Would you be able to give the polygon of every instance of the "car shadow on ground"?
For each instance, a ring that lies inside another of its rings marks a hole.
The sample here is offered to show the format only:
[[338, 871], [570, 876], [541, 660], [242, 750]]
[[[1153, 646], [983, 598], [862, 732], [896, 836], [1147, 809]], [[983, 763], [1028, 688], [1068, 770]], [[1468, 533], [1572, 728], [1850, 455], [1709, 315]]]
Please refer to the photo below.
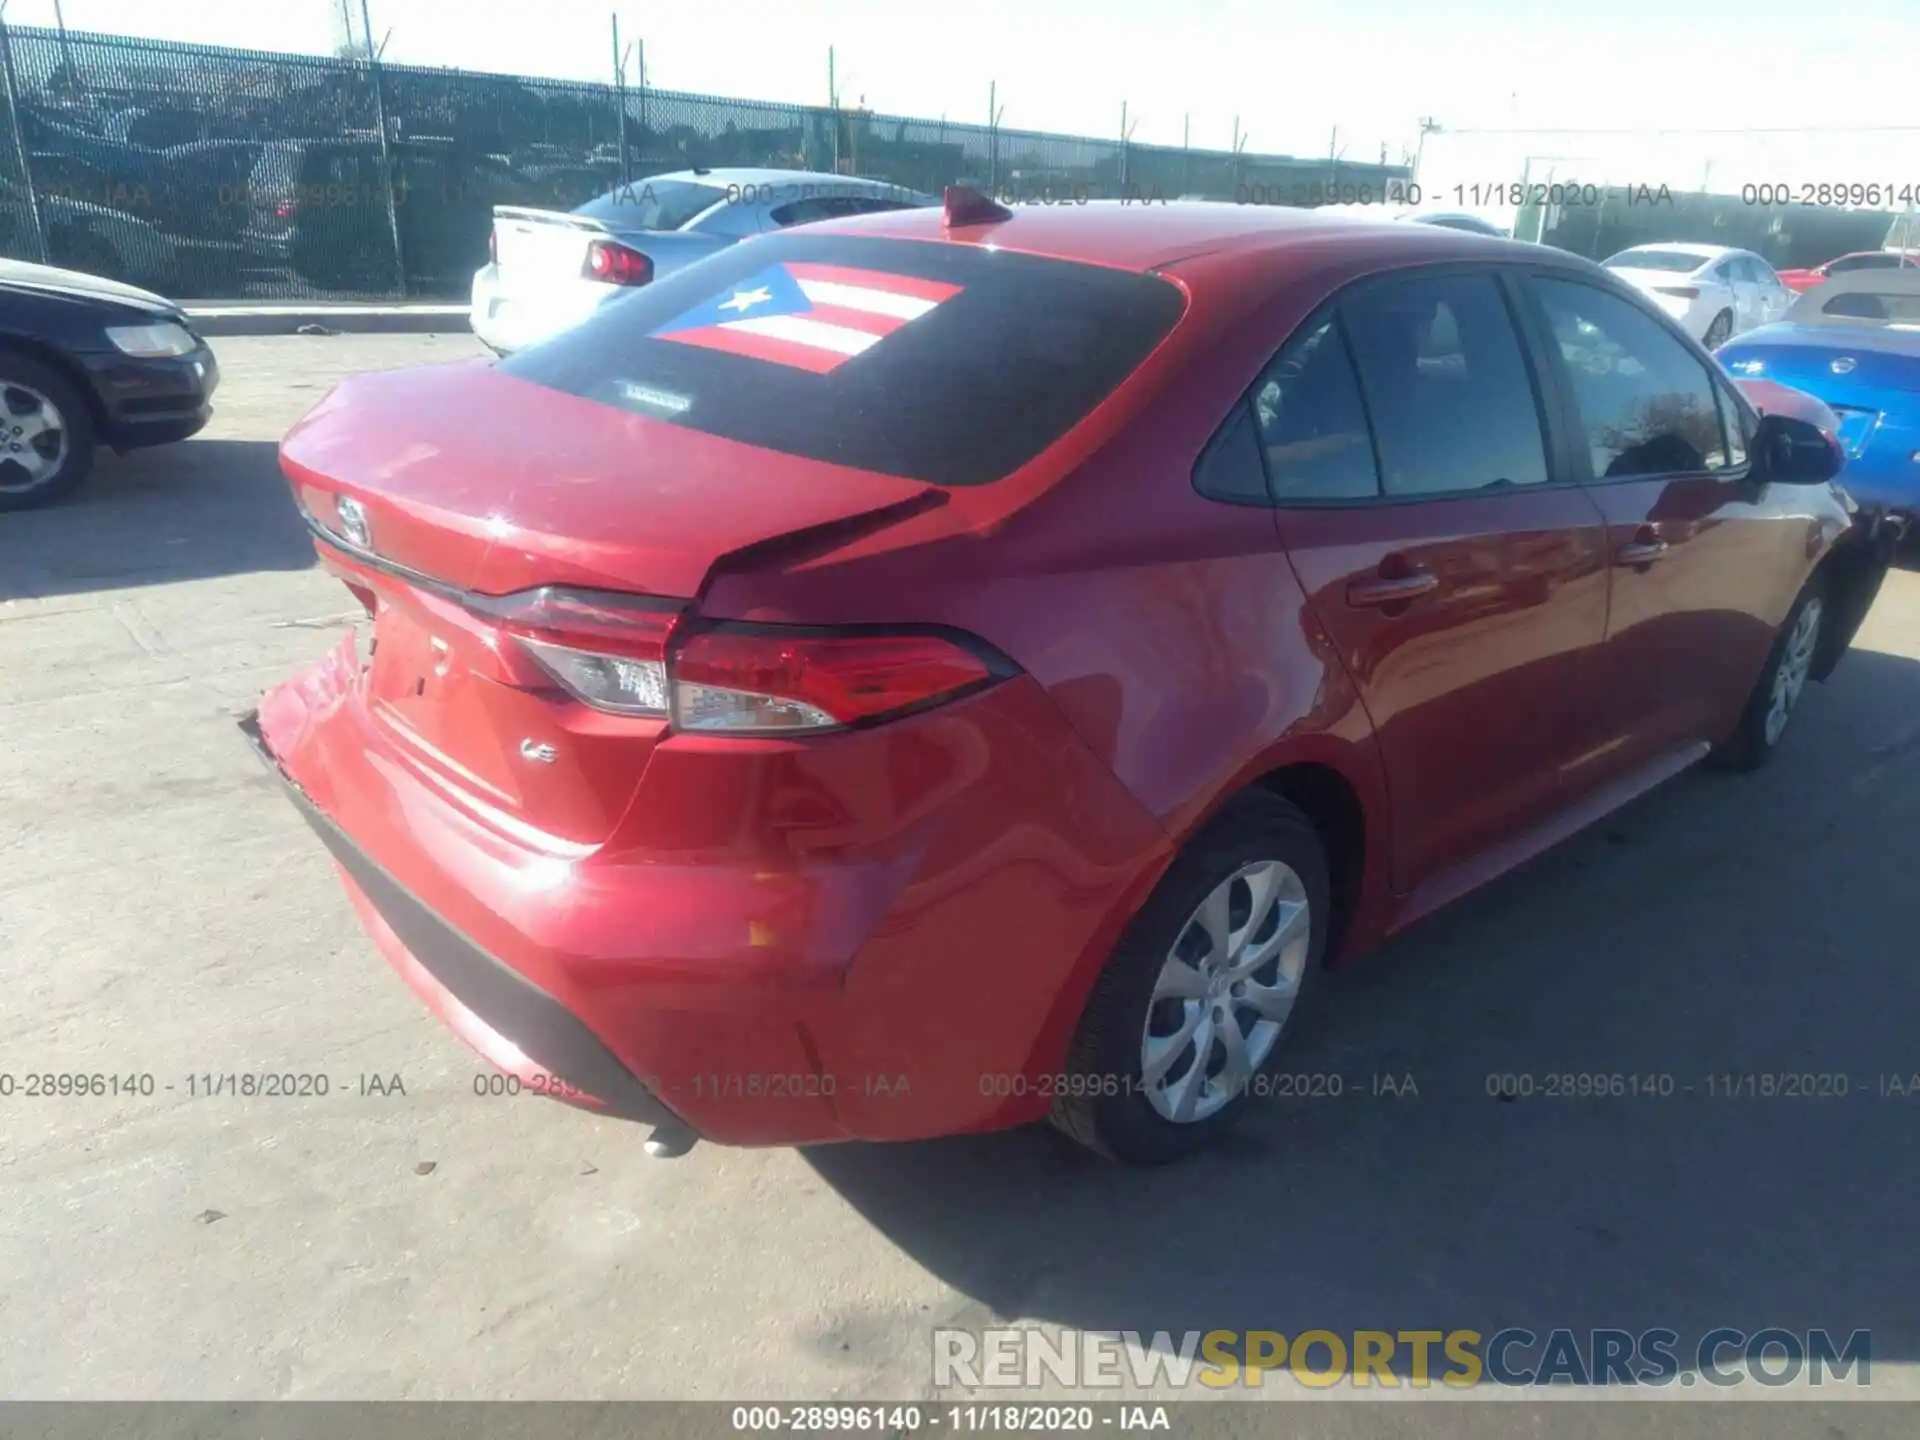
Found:
[[[1684, 1375], [1700, 1335], [1716, 1327], [1869, 1330], [1874, 1361], [1920, 1356], [1910, 1196], [1920, 1192], [1920, 1095], [1882, 1097], [1887, 1076], [1910, 1092], [1920, 1069], [1920, 995], [1907, 977], [1920, 929], [1920, 892], [1906, 858], [1920, 817], [1920, 662], [1857, 650], [1801, 710], [1782, 753], [1757, 776], [1694, 772], [1342, 970], [1318, 977], [1282, 1071], [1340, 1078], [1340, 1098], [1264, 1101], [1219, 1151], [1164, 1169], [1132, 1172], [1082, 1156], [1045, 1129], [909, 1145], [824, 1147], [807, 1153], [815, 1170], [906, 1253], [993, 1313], [1099, 1330], [1473, 1329], [1673, 1328]], [[1641, 1098], [1547, 1099], [1553, 1074], [1620, 1075], [1657, 1091]], [[1845, 1097], [1787, 1098], [1759, 1093], [1776, 1074], [1844, 1077]], [[1495, 1076], [1532, 1077], [1532, 1099], [1497, 1100]], [[1398, 1095], [1376, 1094], [1375, 1076], [1392, 1076]]]
[[179, 444], [134, 452], [121, 458], [103, 450], [92, 475], [71, 500], [43, 509], [0, 514], [0, 599], [47, 597], [259, 571], [305, 569], [316, 563], [312, 546], [279, 470], [273, 441], [196, 438]]

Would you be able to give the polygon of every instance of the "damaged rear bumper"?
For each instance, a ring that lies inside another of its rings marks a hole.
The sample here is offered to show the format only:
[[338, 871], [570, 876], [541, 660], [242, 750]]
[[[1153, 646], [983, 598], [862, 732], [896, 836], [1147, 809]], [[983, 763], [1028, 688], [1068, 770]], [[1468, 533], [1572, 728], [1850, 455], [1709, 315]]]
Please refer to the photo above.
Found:
[[238, 725], [250, 746], [340, 866], [357, 912], [396, 969], [459, 1036], [528, 1089], [601, 1113], [671, 1129], [691, 1129], [607, 1048], [576, 1015], [524, 976], [490, 956], [407, 891], [332, 822], [285, 771], [264, 741], [257, 711], [243, 716]]

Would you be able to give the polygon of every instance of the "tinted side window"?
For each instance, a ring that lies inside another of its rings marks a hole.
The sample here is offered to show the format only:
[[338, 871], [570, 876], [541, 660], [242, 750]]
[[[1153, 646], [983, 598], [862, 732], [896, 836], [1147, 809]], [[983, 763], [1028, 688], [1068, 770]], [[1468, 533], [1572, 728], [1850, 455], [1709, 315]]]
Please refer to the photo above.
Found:
[[700, 233], [741, 238], [760, 233], [764, 227], [762, 223], [765, 213], [760, 205], [736, 202], [720, 205], [711, 210], [689, 228]]
[[1338, 323], [1330, 311], [1305, 323], [1281, 350], [1254, 386], [1251, 398], [1274, 501], [1374, 498], [1381, 491], [1365, 414], [1349, 353]]
[[1241, 401], [1201, 457], [1193, 474], [1196, 491], [1208, 498], [1232, 503], [1266, 505], [1270, 503], [1256, 426], [1248, 406]]
[[362, 181], [360, 157], [353, 152], [333, 151], [322, 151], [314, 154], [306, 170], [315, 184], [357, 187]]
[[1661, 325], [1630, 302], [1583, 283], [1538, 278], [1531, 283], [1544, 308], [1581, 415], [1595, 479], [1616, 479], [1717, 470], [1728, 464], [1718, 406], [1708, 369]]
[[812, 222], [831, 217], [834, 212], [830, 209], [831, 201], [825, 198], [805, 198], [776, 208], [770, 212], [769, 217], [777, 226], [784, 227]]
[[1538, 408], [1518, 339], [1498, 285], [1491, 276], [1422, 277], [1371, 284], [1341, 302], [1341, 312], [1374, 427], [1386, 495], [1426, 495], [1546, 482], [1548, 474]]
[[1867, 269], [1892, 268], [1899, 268], [1901, 261], [1899, 256], [1890, 253], [1854, 256], [1834, 262], [1828, 266], [1827, 274], [1834, 275]]
[[[429, 191], [429, 202], [440, 203], [447, 190], [462, 188], [453, 183], [448, 156], [431, 150], [402, 145], [394, 148], [390, 157], [396, 171], [396, 179], [407, 188]], [[462, 179], [462, 184], [471, 184], [477, 193], [485, 172], [474, 171]], [[377, 177], [380, 169], [379, 157], [371, 156], [366, 169], [369, 175]]]

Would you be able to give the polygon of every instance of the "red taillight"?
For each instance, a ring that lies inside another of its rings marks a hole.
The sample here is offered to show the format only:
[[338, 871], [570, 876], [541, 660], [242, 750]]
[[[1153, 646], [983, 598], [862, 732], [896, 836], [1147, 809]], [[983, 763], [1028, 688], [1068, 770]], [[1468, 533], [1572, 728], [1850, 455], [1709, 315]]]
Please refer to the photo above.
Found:
[[1683, 298], [1694, 299], [1698, 297], [1699, 291], [1697, 287], [1687, 286], [1657, 286], [1653, 288], [1659, 293]]
[[816, 635], [770, 627], [728, 627], [690, 633], [676, 646], [669, 660], [676, 726], [685, 730], [760, 733], [816, 730], [865, 723], [953, 698], [994, 678], [994, 670], [975, 652], [941, 636], [920, 634]]
[[498, 598], [471, 597], [467, 606], [496, 620], [554, 680], [581, 702], [613, 713], [671, 719], [675, 729], [694, 732], [766, 735], [831, 730], [873, 722], [950, 700], [1009, 673], [1007, 665], [959, 639], [926, 632], [834, 634], [790, 627], [723, 624], [683, 629], [684, 608], [677, 602], [552, 587]]
[[297, 215], [299, 208], [299, 203], [296, 199], [284, 198], [276, 202], [274, 209], [274, 217], [279, 220], [287, 220], [292, 219]]
[[547, 674], [582, 702], [611, 713], [664, 718], [669, 711], [670, 695], [665, 663], [666, 648], [682, 607], [676, 603], [623, 595], [547, 588], [496, 598], [470, 597], [467, 606], [500, 622]]
[[652, 281], [653, 265], [648, 257], [626, 246], [610, 240], [594, 240], [589, 245], [583, 272], [584, 276], [601, 282], [624, 286], [644, 285]]

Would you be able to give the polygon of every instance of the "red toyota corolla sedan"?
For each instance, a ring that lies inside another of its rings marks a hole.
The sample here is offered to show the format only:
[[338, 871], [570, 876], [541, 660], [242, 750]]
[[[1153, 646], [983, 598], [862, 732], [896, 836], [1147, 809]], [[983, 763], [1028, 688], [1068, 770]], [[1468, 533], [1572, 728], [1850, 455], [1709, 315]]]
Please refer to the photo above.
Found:
[[431, 1010], [523, 1087], [655, 1125], [653, 1148], [925, 1137], [1052, 1119], [1092, 1149], [1130, 1161], [1169, 1159], [1229, 1124], [1279, 1057], [1294, 1004], [1323, 962], [1352, 956], [1711, 753], [1750, 768], [1777, 746], [1803, 686], [1836, 664], [1884, 574], [1884, 549], [1833, 482], [1840, 452], [1815, 424], [1758, 410], [1677, 327], [1592, 263], [1464, 232], [1223, 205], [1003, 209], [961, 191], [947, 205], [760, 237], [645, 288], [515, 357], [351, 379], [286, 437], [282, 461], [322, 559], [364, 603], [372, 626], [266, 697], [245, 725], [335, 858], [370, 935]]

